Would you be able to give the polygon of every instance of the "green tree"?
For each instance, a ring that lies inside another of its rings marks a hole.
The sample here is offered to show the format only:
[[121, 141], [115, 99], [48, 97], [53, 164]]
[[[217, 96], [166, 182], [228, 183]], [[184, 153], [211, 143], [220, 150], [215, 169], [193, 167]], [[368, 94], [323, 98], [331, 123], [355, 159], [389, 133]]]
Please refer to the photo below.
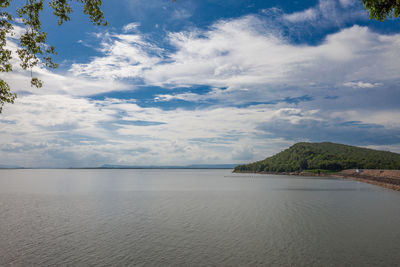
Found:
[[385, 151], [381, 151], [345, 145], [326, 142], [320, 143], [304, 143], [298, 143], [287, 149], [273, 156], [266, 159], [245, 165], [240, 165], [235, 168], [236, 172], [244, 171], [251, 172], [260, 172], [264, 171], [275, 172], [282, 172], [310, 170], [322, 170], [337, 171], [345, 169], [361, 168], [376, 169], [400, 169], [400, 154]]
[[400, 13], [400, 1], [398, 0], [363, 0], [363, 3], [366, 9], [369, 10], [370, 14], [370, 19], [375, 19], [379, 21], [384, 21], [386, 18], [391, 17], [399, 17]]
[[[17, 53], [20, 62], [20, 66], [25, 70], [30, 70], [39, 64], [49, 68], [57, 68], [58, 65], [52, 61], [52, 55], [56, 54], [55, 48], [47, 43], [47, 33], [42, 30], [42, 25], [39, 16], [45, 5], [45, 0], [15, 0], [16, 3], [22, 3], [20, 7], [15, 12], [25, 26], [25, 32], [19, 37], [19, 47]], [[13, 67], [11, 63], [12, 55], [11, 50], [7, 48], [7, 36], [14, 35], [14, 29], [13, 25], [14, 19], [12, 15], [9, 11], [10, 5], [13, 0], [0, 0], [0, 72], [6, 73], [12, 71]], [[83, 4], [83, 12], [89, 16], [91, 22], [96, 25], [108, 25], [101, 8], [102, 0], [74, 0]], [[70, 20], [70, 15], [73, 11], [71, 4], [72, 0], [50, 0], [46, 2], [53, 11], [53, 13], [58, 19], [58, 26]], [[0, 114], [5, 103], [14, 103], [16, 96], [11, 90], [8, 84], [4, 79], [0, 79]], [[31, 85], [40, 88], [43, 83], [36, 77], [31, 77]]]

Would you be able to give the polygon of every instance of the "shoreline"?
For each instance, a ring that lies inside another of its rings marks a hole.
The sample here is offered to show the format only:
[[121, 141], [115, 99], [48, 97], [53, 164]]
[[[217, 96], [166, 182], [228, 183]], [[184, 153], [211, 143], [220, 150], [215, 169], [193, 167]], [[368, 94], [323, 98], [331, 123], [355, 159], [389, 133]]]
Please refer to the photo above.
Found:
[[332, 175], [332, 177], [334, 177], [356, 181], [362, 182], [378, 186], [393, 190], [398, 191], [400, 192], [400, 185], [393, 184], [389, 183], [382, 182], [374, 180], [367, 179], [365, 178], [353, 177], [336, 175]]
[[341, 178], [368, 183], [390, 189], [400, 191], [400, 170], [356, 170], [353, 169], [349, 170], [345, 170], [333, 175], [340, 178]]
[[303, 176], [326, 177], [330, 177], [353, 180], [366, 183], [382, 187], [400, 192], [400, 170], [361, 170], [352, 169], [348, 170], [344, 170], [340, 172], [333, 174], [328, 174], [320, 173], [320, 174], [304, 172], [256, 172], [246, 171], [234, 172], [237, 173], [251, 173], [262, 174], [285, 175]]

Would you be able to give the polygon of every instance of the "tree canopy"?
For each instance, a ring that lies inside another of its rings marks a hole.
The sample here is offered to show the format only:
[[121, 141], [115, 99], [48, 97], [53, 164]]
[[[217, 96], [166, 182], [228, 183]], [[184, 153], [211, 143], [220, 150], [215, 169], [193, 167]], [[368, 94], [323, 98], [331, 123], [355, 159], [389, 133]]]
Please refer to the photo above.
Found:
[[[27, 70], [39, 65], [51, 68], [55, 68], [59, 65], [52, 61], [52, 55], [56, 55], [55, 47], [47, 44], [47, 33], [42, 30], [42, 26], [40, 18], [40, 13], [45, 8], [45, 4], [45, 0], [34, 0], [16, 1], [15, 2], [21, 2], [21, 6], [16, 11], [16, 15], [24, 25], [25, 31], [19, 38], [19, 47], [16, 52], [18, 56], [22, 69]], [[14, 25], [15, 19], [8, 9], [13, 0], [0, 0], [0, 72], [9, 72], [14, 69], [11, 62], [12, 56], [12, 52], [7, 45], [7, 37], [14, 34]], [[108, 25], [101, 8], [102, 0], [73, 0], [79, 2], [83, 5], [83, 13], [89, 16], [91, 22], [96, 25]], [[50, 0], [46, 2], [53, 11], [53, 13], [58, 19], [58, 26], [70, 20], [70, 16], [73, 11], [71, 4], [72, 0]], [[13, 103], [17, 95], [10, 90], [9, 85], [4, 79], [0, 79], [0, 114], [4, 103]], [[31, 85], [40, 88], [43, 82], [36, 77], [31, 77]]]
[[370, 14], [370, 19], [375, 19], [379, 21], [383, 21], [389, 17], [395, 17], [395, 18], [399, 17], [400, 13], [400, 1], [398, 0], [363, 0], [363, 3], [366, 9], [369, 10]]
[[273, 156], [260, 161], [245, 165], [240, 165], [235, 168], [235, 172], [298, 172], [304, 170], [318, 170], [339, 171], [345, 169], [361, 168], [362, 169], [400, 169], [400, 154], [385, 151], [381, 151], [358, 147], [327, 142], [319, 143], [309, 143], [303, 142], [298, 143], [283, 151]]

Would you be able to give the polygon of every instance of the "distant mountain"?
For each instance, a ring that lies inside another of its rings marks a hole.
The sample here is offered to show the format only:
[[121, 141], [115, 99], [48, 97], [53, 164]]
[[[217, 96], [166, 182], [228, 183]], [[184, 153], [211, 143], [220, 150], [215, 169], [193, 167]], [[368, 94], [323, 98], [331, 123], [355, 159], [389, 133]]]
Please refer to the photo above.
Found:
[[19, 169], [24, 168], [19, 166], [14, 165], [0, 165], [0, 169]]
[[269, 158], [249, 164], [236, 166], [234, 172], [298, 172], [304, 170], [321, 170], [338, 171], [346, 169], [352, 169], [356, 168], [363, 169], [400, 169], [400, 154], [385, 151], [381, 151], [353, 146], [346, 145], [327, 142], [319, 143], [310, 143], [302, 142], [296, 144], [285, 150]]
[[120, 165], [105, 164], [100, 167], [100, 168], [107, 169], [233, 169], [238, 164], [200, 164], [181, 166], [145, 166], [147, 165], [142, 166], [138, 166]]

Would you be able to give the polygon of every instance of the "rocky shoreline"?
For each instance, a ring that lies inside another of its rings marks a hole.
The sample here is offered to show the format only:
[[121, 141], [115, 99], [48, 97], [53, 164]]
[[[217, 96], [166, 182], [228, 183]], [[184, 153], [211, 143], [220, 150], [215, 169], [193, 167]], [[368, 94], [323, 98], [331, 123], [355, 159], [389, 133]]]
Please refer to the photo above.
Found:
[[379, 186], [398, 191], [400, 191], [400, 170], [358, 170], [352, 169], [350, 170], [344, 170], [332, 176], [349, 179], [367, 183]]
[[[347, 179], [363, 182], [379, 186], [398, 191], [400, 191], [400, 170], [364, 170], [351, 169], [347, 170], [344, 170], [340, 172], [333, 174], [302, 172], [257, 172], [257, 174], [263, 174], [284, 175], [307, 176], [332, 177]], [[242, 173], [253, 173], [255, 172], [244, 171], [239, 172]]]

